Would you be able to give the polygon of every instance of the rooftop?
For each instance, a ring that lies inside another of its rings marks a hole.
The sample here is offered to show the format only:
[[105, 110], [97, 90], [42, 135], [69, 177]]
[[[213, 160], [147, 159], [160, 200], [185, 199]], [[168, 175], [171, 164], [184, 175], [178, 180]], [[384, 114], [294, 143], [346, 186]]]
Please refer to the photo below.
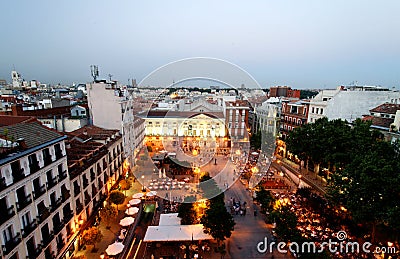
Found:
[[370, 110], [370, 112], [378, 113], [395, 114], [397, 110], [400, 110], [400, 104], [384, 103]]

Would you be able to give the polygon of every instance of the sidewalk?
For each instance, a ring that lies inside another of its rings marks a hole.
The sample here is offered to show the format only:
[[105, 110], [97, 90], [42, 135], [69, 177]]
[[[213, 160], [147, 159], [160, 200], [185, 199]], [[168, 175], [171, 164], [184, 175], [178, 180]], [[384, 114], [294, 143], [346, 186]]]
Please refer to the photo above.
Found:
[[[130, 190], [123, 191], [126, 197], [124, 203], [118, 206], [118, 214], [116, 218], [109, 224], [112, 227], [108, 229], [106, 227], [106, 223], [102, 220], [98, 226], [103, 236], [101, 242], [97, 243], [96, 246], [97, 252], [92, 252], [93, 245], [87, 245], [85, 250], [81, 250], [77, 252], [74, 256], [79, 256], [83, 255], [88, 259], [99, 259], [101, 254], [106, 252], [105, 251], [110, 244], [114, 243], [118, 235], [121, 228], [119, 224], [120, 220], [125, 217], [125, 211], [127, 208], [128, 201], [131, 200], [134, 193], [141, 192], [141, 185], [137, 181], [132, 183]], [[136, 220], [138, 214], [134, 216]], [[135, 230], [130, 229], [131, 232]]]
[[282, 158], [281, 161], [280, 165], [291, 171], [293, 173], [297, 175], [300, 173], [301, 177], [302, 182], [303, 181], [322, 194], [326, 193], [326, 183], [322, 178], [306, 168], [301, 168], [300, 172], [299, 169], [299, 165], [298, 165], [291, 161], [285, 158]]

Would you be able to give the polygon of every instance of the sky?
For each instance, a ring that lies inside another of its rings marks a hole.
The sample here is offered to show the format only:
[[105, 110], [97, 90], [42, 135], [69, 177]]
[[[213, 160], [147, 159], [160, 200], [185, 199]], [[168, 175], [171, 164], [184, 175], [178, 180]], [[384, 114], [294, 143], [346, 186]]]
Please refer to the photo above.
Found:
[[400, 88], [400, 0], [371, 1], [359, 0], [344, 0], [326, 1], [314, 0], [290, 1], [286, 0], [220, 1], [177, 1], [173, 0], [145, 1], [120, 0], [116, 1], [86, 0], [53, 1], [49, 0], [6, 0], [0, 2], [0, 77], [10, 82], [13, 66], [27, 80], [35, 79], [44, 83], [58, 84], [85, 83], [91, 81], [90, 65], [99, 65], [100, 78], [108, 78], [108, 74], [113, 74], [113, 79], [125, 84], [134, 77], [139, 82], [157, 68], [174, 61], [193, 57], [208, 57], [225, 60], [241, 68], [254, 78], [263, 88], [278, 85], [287, 85], [297, 89], [334, 88], [339, 85], [348, 85], [355, 81], [362, 85], [377, 85]]

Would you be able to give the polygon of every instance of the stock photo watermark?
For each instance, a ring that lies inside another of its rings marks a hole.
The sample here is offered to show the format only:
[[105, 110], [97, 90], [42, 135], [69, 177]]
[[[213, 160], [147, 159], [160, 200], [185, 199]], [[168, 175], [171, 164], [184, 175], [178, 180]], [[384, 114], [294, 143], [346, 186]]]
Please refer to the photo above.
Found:
[[369, 242], [358, 242], [346, 241], [347, 237], [347, 233], [344, 231], [339, 231], [336, 235], [336, 239], [328, 239], [328, 241], [320, 242], [311, 242], [313, 241], [299, 243], [295, 242], [285, 243], [287, 242], [281, 242], [269, 241], [266, 236], [263, 241], [260, 241], [257, 245], [257, 251], [260, 253], [273, 253], [274, 249], [280, 253], [285, 254], [289, 252], [297, 254], [312, 253], [316, 254], [322, 252], [327, 251], [333, 254], [336, 253], [344, 254], [355, 253], [370, 253], [379, 254], [383, 253], [388, 254], [394, 254], [397, 252], [396, 247], [392, 246], [373, 246], [373, 244]]

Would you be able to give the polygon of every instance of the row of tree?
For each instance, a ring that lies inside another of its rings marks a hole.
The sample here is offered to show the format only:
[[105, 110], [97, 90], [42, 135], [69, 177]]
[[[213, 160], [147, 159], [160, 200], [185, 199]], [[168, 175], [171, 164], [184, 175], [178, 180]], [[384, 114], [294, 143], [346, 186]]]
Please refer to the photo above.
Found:
[[[214, 180], [208, 174], [204, 174], [200, 179], [200, 188], [204, 194], [203, 196], [208, 199], [207, 203], [207, 207], [204, 213], [200, 219], [200, 223], [203, 224], [204, 232], [210, 234], [217, 242], [219, 248], [222, 248], [218, 251], [223, 254], [225, 253], [224, 246], [221, 246], [221, 242], [230, 237], [234, 227], [235, 223], [231, 214], [227, 210], [224, 199], [224, 194], [218, 187]], [[197, 213], [194, 207], [195, 197], [189, 197], [178, 207], [178, 215], [181, 219], [181, 224], [185, 225], [189, 225], [198, 223]]]
[[371, 123], [359, 120], [350, 125], [345, 121], [322, 118], [311, 124], [307, 124], [293, 130], [286, 141], [287, 148], [305, 162], [311, 161], [316, 165], [325, 165], [332, 172], [332, 176], [328, 183], [327, 198], [338, 205], [344, 206], [348, 210], [355, 221], [371, 227], [372, 240], [374, 241], [376, 225], [383, 224], [395, 229], [400, 229], [398, 218], [400, 214], [400, 151], [399, 144], [384, 141], [383, 136], [379, 131], [371, 130]]

